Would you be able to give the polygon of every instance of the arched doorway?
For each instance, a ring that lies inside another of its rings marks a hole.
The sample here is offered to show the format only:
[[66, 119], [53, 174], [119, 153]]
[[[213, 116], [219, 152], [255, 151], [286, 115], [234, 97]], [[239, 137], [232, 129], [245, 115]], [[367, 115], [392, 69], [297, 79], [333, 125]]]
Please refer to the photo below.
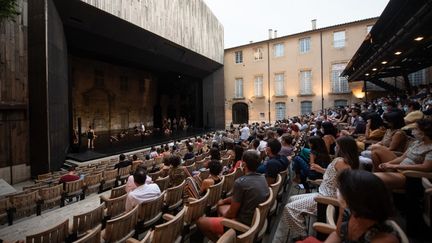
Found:
[[233, 123], [236, 124], [248, 123], [249, 114], [248, 113], [248, 105], [245, 103], [240, 102], [238, 103], [233, 104], [232, 109], [232, 115]]

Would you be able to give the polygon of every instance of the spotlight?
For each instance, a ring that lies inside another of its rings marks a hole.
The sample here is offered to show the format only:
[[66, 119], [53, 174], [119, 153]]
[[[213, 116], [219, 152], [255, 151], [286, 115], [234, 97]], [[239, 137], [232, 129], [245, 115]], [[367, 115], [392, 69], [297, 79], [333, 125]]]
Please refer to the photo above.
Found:
[[403, 52], [400, 51], [398, 51], [393, 54], [398, 55], [399, 55]]
[[424, 39], [424, 37], [423, 36], [419, 36], [414, 39], [416, 41], [420, 41]]
[[373, 68], [372, 71], [377, 71], [377, 68]]
[[387, 65], [387, 61], [382, 61], [381, 64], [385, 65], [386, 63]]

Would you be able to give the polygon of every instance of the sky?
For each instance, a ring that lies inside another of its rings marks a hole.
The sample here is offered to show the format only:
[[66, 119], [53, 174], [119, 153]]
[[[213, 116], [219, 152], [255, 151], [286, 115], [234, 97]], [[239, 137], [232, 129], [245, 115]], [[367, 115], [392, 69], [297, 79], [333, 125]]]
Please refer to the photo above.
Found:
[[278, 37], [285, 35], [306, 31], [311, 29], [311, 19], [317, 19], [317, 28], [329, 26], [377, 16], [381, 14], [389, 0], [203, 0], [212, 11], [224, 27], [224, 47], [228, 48], [249, 43], [249, 41], [257, 42], [268, 38], [268, 29], [278, 30]]

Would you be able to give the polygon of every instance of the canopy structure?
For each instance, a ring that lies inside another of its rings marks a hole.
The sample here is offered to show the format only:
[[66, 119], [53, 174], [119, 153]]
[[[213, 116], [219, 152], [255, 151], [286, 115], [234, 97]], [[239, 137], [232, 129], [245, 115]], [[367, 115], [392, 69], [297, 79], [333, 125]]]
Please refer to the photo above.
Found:
[[349, 82], [365, 80], [387, 89], [389, 88], [388, 83], [381, 80], [381, 78], [403, 76], [406, 90], [410, 90], [408, 74], [432, 66], [432, 0], [391, 0], [372, 29], [363, 42], [340, 76], [346, 76]]

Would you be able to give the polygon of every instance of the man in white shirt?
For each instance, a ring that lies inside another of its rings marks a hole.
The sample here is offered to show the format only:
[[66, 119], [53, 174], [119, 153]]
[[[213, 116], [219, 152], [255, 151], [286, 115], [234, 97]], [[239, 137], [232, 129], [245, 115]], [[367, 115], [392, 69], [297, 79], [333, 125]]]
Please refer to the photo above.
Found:
[[160, 196], [161, 192], [157, 184], [145, 184], [146, 180], [147, 174], [146, 170], [144, 168], [138, 167], [133, 176], [135, 185], [138, 187], [128, 193], [126, 201], [126, 211], [130, 211], [137, 205], [142, 203], [153, 199]]
[[249, 127], [245, 124], [243, 128], [240, 129], [240, 134], [241, 132], [240, 139], [242, 140], [246, 140], [248, 139], [250, 135], [250, 131]]

